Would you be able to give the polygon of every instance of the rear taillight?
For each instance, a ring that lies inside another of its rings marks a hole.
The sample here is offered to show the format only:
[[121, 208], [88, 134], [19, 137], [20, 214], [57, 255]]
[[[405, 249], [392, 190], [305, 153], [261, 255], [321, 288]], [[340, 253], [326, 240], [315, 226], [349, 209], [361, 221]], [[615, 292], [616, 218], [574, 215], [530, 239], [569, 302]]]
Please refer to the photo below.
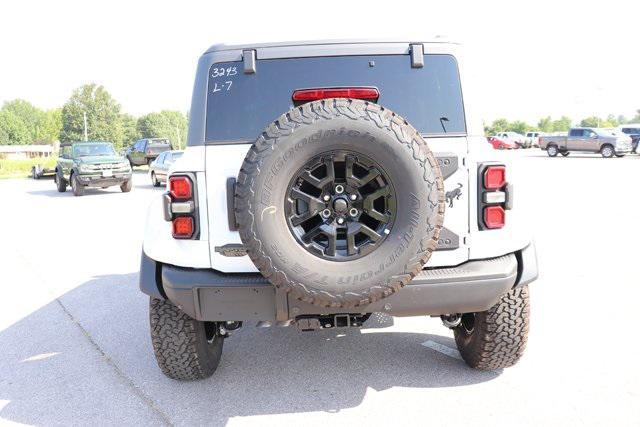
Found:
[[491, 164], [493, 165], [481, 165], [479, 169], [480, 173], [479, 180], [478, 221], [480, 230], [491, 229], [499, 229], [504, 227], [506, 223], [506, 210], [510, 209], [511, 201], [511, 195], [510, 186], [507, 182], [506, 167], [503, 165]]
[[190, 239], [193, 235], [195, 230], [194, 227], [194, 219], [190, 216], [180, 216], [173, 219], [172, 224], [172, 234], [174, 238], [181, 239]]
[[488, 166], [485, 170], [483, 179], [484, 181], [484, 188], [490, 190], [497, 190], [503, 187], [506, 183], [506, 170], [504, 166]]
[[506, 213], [503, 207], [498, 205], [499, 206], [488, 206], [484, 208], [483, 218], [484, 224], [487, 229], [496, 229], [503, 228], [505, 224], [506, 217]]
[[357, 87], [353, 87], [349, 88], [326, 88], [304, 89], [294, 91], [292, 98], [294, 102], [306, 102], [331, 98], [350, 98], [376, 101], [379, 97], [379, 92], [377, 88]]
[[195, 239], [198, 237], [197, 204], [195, 197], [195, 176], [189, 174], [184, 175], [174, 175], [169, 178], [169, 191], [164, 194], [164, 208], [165, 220], [172, 222], [172, 236], [177, 239]]
[[180, 200], [187, 200], [192, 198], [192, 188], [191, 181], [188, 177], [184, 176], [172, 176], [169, 180], [169, 190], [172, 198]]

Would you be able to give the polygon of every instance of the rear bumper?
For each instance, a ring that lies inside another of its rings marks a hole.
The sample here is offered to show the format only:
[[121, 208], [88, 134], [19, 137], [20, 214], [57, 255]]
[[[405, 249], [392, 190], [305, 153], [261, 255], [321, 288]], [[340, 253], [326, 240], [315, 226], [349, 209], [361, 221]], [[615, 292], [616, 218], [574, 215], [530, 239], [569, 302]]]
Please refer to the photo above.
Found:
[[[277, 295], [274, 287], [262, 275], [255, 273], [223, 273], [209, 269], [192, 269], [160, 264], [149, 258], [143, 252], [140, 275], [140, 287], [143, 292], [155, 298], [167, 298], [196, 320], [211, 321], [269, 321], [289, 319], [308, 314], [318, 315], [344, 313], [355, 311], [318, 307], [304, 303], [287, 295]], [[419, 273], [410, 284], [395, 294], [378, 302], [358, 308], [359, 313], [383, 312], [395, 316], [436, 315], [485, 311], [497, 302], [500, 296], [515, 286], [520, 286], [533, 282], [538, 276], [535, 248], [532, 243], [522, 250], [496, 258], [469, 261], [456, 267], [426, 269]]]

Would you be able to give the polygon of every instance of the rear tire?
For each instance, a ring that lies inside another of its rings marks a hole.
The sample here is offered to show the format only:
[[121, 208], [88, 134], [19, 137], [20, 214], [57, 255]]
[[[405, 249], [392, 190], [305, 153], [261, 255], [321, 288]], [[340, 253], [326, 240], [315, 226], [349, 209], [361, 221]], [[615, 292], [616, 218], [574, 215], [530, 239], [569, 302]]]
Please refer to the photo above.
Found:
[[192, 319], [169, 301], [150, 298], [150, 322], [152, 343], [156, 359], [159, 367], [166, 376], [179, 380], [192, 380], [203, 379], [211, 376], [217, 368], [221, 359], [224, 338], [219, 335], [217, 325], [213, 322], [203, 322]]
[[84, 186], [80, 184], [75, 174], [72, 174], [70, 178], [71, 182], [71, 184], [74, 196], [83, 196], [84, 194]]
[[549, 145], [546, 150], [549, 157], [555, 157], [557, 156], [559, 151], [557, 146], [553, 145]]
[[152, 184], [155, 188], [156, 187], [160, 186], [160, 182], [158, 181], [156, 176], [154, 172], [151, 173], [151, 178]]
[[606, 158], [610, 158], [614, 156], [615, 155], [615, 151], [613, 147], [613, 146], [607, 144], [602, 147], [600, 152], [601, 152], [602, 157]]
[[521, 357], [526, 347], [529, 325], [529, 299], [528, 286], [522, 286], [505, 293], [495, 305], [485, 312], [463, 314], [461, 323], [454, 331], [455, 341], [464, 361], [472, 368], [484, 370], [493, 370], [505, 368], [514, 365]]

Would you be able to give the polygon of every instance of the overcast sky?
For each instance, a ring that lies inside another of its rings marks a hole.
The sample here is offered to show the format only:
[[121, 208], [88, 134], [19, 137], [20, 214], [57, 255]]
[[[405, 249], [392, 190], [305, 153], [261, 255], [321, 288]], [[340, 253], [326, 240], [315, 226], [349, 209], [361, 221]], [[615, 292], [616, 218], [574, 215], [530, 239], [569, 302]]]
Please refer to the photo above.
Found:
[[122, 105], [124, 111], [137, 115], [162, 109], [188, 110], [196, 62], [200, 54], [211, 44], [358, 37], [407, 37], [413, 39], [439, 34], [463, 43], [467, 48], [484, 103], [483, 117], [487, 120], [503, 117], [535, 122], [542, 116], [570, 115], [575, 120], [587, 115], [612, 113], [632, 116], [640, 106], [640, 1], [565, 2], [561, 0], [498, 1], [388, 1], [382, 2], [341, 0], [268, 2], [226, 1], [67, 1], [8, 0], [0, 5], [0, 102], [23, 97], [43, 109], [62, 105], [76, 87], [91, 81], [104, 85]]

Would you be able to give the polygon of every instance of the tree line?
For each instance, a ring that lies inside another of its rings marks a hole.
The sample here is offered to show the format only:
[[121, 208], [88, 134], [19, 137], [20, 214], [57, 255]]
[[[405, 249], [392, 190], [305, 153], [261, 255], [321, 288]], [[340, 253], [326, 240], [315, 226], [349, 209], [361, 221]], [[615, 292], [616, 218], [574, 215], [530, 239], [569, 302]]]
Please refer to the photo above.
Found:
[[[511, 131], [523, 134], [530, 131], [536, 131], [548, 133], [557, 132], [566, 132], [573, 124], [572, 119], [564, 115], [558, 119], [553, 119], [550, 115], [539, 120], [537, 125], [532, 125], [523, 121], [509, 121], [503, 118], [494, 120], [490, 125], [484, 124], [485, 134], [489, 136], [494, 135], [499, 132], [507, 131]], [[637, 109], [635, 117], [629, 118], [622, 115], [616, 116], [611, 114], [605, 117], [591, 116], [584, 118], [577, 123], [578, 126], [585, 127], [593, 127], [612, 128], [627, 123], [640, 123], [640, 109]]]
[[146, 114], [139, 117], [135, 117], [122, 111], [121, 106], [104, 87], [96, 84], [86, 84], [74, 90], [68, 101], [61, 107], [48, 110], [39, 109], [27, 101], [20, 99], [5, 102], [0, 111], [0, 145], [51, 144], [56, 141], [64, 142], [84, 140], [84, 119], [86, 114], [88, 140], [112, 142], [118, 150], [141, 138], [159, 137], [170, 139], [176, 147], [185, 145], [188, 125], [188, 116], [180, 111], [165, 110]]
[[[165, 110], [136, 117], [123, 112], [120, 105], [102, 85], [86, 84], [73, 91], [68, 101], [60, 108], [41, 110], [25, 100], [19, 99], [5, 102], [0, 111], [0, 145], [51, 144], [56, 141], [64, 142], [84, 140], [84, 114], [87, 120], [87, 136], [89, 140], [109, 141], [120, 149], [141, 138], [159, 137], [170, 139], [175, 146], [184, 146], [186, 140], [188, 124], [188, 116], [179, 111]], [[566, 132], [572, 125], [571, 117], [563, 116], [557, 119], [548, 116], [539, 120], [536, 126], [520, 120], [512, 121], [502, 118], [494, 120], [490, 125], [485, 124], [485, 135], [492, 135], [504, 131], [513, 131], [523, 134], [530, 131], [553, 132]], [[603, 118], [595, 116], [585, 117], [577, 124], [587, 127], [614, 127], [626, 123], [640, 123], [640, 108], [634, 117], [629, 119], [624, 116], [609, 115]]]

